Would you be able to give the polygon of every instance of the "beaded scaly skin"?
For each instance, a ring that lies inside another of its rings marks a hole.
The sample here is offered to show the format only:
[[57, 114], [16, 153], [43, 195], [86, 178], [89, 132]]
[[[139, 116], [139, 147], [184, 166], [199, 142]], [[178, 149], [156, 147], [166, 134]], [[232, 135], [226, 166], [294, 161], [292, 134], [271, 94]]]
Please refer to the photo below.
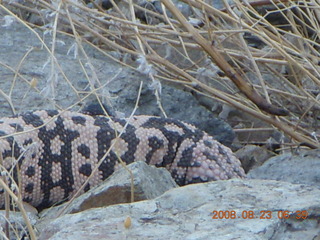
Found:
[[[181, 185], [234, 178], [244, 178], [245, 174], [240, 162], [234, 155], [230, 149], [215, 141], [213, 137], [191, 125], [177, 120], [150, 116], [134, 116], [131, 120], [125, 119], [109, 118], [105, 116], [92, 115], [68, 111], [40, 110], [0, 119], [0, 150], [3, 160], [3, 165], [17, 182], [18, 173], [21, 178], [20, 187], [23, 200], [38, 208], [42, 209], [71, 198], [91, 174], [96, 165], [107, 152], [111, 145], [114, 146], [90, 179], [83, 191], [87, 191], [109, 177], [115, 170], [121, 166], [118, 160], [118, 156], [128, 164], [134, 161], [144, 161], [149, 164], [167, 168], [176, 182]], [[4, 198], [3, 189], [0, 189], [0, 206], [4, 207]], [[129, 122], [124, 130], [127, 120]]]

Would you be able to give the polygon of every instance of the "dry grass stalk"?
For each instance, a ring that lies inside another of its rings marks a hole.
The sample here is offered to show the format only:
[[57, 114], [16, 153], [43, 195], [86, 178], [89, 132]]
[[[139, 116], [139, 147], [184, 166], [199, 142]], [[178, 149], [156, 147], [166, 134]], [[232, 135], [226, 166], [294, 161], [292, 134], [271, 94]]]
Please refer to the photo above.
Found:
[[[311, 131], [303, 132], [298, 131], [300, 122], [309, 121], [307, 111], [290, 97], [295, 96], [306, 101], [307, 110], [312, 113], [319, 103], [315, 94], [319, 85], [319, 69], [316, 63], [320, 60], [318, 49], [319, 45], [317, 30], [319, 13], [313, 4], [305, 3], [301, 6], [289, 1], [275, 2], [269, 1], [275, 8], [263, 16], [252, 6], [267, 3], [262, 2], [245, 5], [236, 0], [232, 6], [225, 3], [226, 9], [219, 10], [204, 2], [190, 0], [184, 1], [198, 11], [197, 16], [204, 26], [195, 29], [169, 0], [164, 0], [162, 8], [166, 5], [175, 17], [161, 14], [146, 10], [152, 17], [158, 17], [162, 27], [137, 21], [134, 10], [142, 8], [131, 1], [127, 3], [130, 9], [130, 13], [122, 12], [124, 8], [115, 4], [116, 11], [108, 13], [94, 10], [74, 1], [62, 1], [53, 6], [50, 1], [26, 1], [29, 5], [25, 6], [18, 3], [12, 3], [11, 6], [28, 11], [32, 9], [32, 13], [39, 16], [44, 22], [52, 23], [53, 39], [56, 34], [70, 29], [79, 47], [84, 40], [99, 43], [96, 48], [107, 55], [105, 51], [105, 45], [111, 50], [129, 54], [137, 57], [142, 56], [152, 65], [156, 71], [155, 77], [164, 81], [169, 81], [202, 92], [247, 112], [275, 126], [298, 142], [306, 143], [309, 147], [319, 147]], [[235, 88], [227, 90], [217, 89], [212, 85], [195, 81], [197, 70], [205, 68], [204, 61], [210, 58], [230, 78], [245, 96], [235, 92]], [[291, 25], [292, 32], [280, 26], [272, 25], [266, 18], [271, 14], [279, 13]], [[288, 118], [274, 118], [263, 111], [278, 115], [282, 115], [290, 111], [290, 119], [301, 119], [295, 123], [298, 132], [293, 131], [284, 119]], [[244, 33], [256, 38], [264, 44], [263, 48], [252, 47], [244, 41]], [[273, 86], [273, 82], [265, 82], [263, 71], [270, 71], [279, 79], [281, 88]], [[168, 57], [173, 51], [183, 57], [184, 67], [178, 65]], [[53, 66], [60, 67], [54, 56], [54, 45], [46, 50], [52, 55]], [[54, 13], [54, 18], [49, 20], [39, 11], [45, 9]], [[195, 50], [201, 51], [201, 57], [197, 59], [189, 55]], [[158, 51], [165, 42], [168, 54], [164, 55]], [[279, 73], [279, 66], [288, 71], [290, 75], [286, 77]], [[36, 34], [41, 42], [41, 37], [24, 21], [20, 19], [23, 24]], [[260, 82], [247, 78], [248, 71], [252, 73]], [[291, 111], [292, 105], [300, 108], [299, 112]], [[262, 111], [253, 105], [247, 98], [254, 102]], [[280, 104], [281, 108], [273, 107]], [[138, 67], [133, 63], [132, 67]], [[74, 92], [79, 93], [75, 88]]]
[[[100, 42], [98, 47], [99, 51], [104, 51], [104, 45], [110, 50], [131, 54], [137, 57], [142, 55], [156, 70], [156, 77], [163, 80], [185, 85], [203, 93], [210, 93], [213, 97], [243, 110], [273, 125], [283, 131], [297, 141], [305, 143], [311, 147], [319, 147], [318, 142], [313, 138], [311, 133], [295, 133], [282, 118], [274, 119], [263, 111], [278, 115], [284, 115], [290, 111], [290, 117], [306, 117], [306, 111], [297, 114], [290, 109], [291, 104], [298, 105], [290, 99], [289, 95], [295, 95], [308, 101], [307, 106], [317, 106], [319, 102], [314, 94], [319, 84], [319, 70], [316, 62], [320, 60], [318, 51], [319, 45], [318, 36], [311, 37], [309, 31], [317, 32], [318, 27], [317, 20], [319, 14], [314, 6], [306, 3], [299, 7], [295, 2], [287, 1], [267, 2], [275, 8], [263, 16], [252, 6], [266, 5], [265, 1], [246, 5], [236, 0], [232, 6], [225, 2], [226, 9], [219, 10], [204, 2], [190, 0], [184, 1], [198, 11], [196, 16], [205, 25], [198, 29], [191, 25], [176, 7], [168, 0], [163, 0], [162, 11], [167, 7], [174, 17], [146, 10], [151, 17], [158, 17], [162, 27], [151, 25], [138, 21], [135, 15], [135, 10], [143, 8], [128, 0], [129, 13], [123, 12], [124, 8], [113, 3], [116, 11], [106, 12], [94, 10], [74, 1], [62, 1], [58, 4], [52, 6], [49, 1], [27, 1], [29, 5], [36, 6], [33, 10], [32, 14], [38, 14], [43, 21], [51, 22], [34, 9], [45, 9], [56, 13], [52, 23], [53, 37], [57, 33], [71, 28], [77, 44], [81, 47], [81, 41], [91, 41], [89, 35], [96, 42]], [[214, 86], [196, 83], [191, 80], [190, 76], [196, 78], [195, 73], [205, 66], [203, 60], [209, 58], [217, 65], [245, 96], [238, 94], [234, 95], [234, 90], [220, 92]], [[181, 67], [159, 52], [159, 47], [165, 43], [168, 52], [175, 52], [183, 58], [188, 66]], [[292, 28], [292, 32], [272, 24], [266, 19], [270, 14], [280, 13]], [[265, 81], [263, 71], [268, 70], [276, 74], [284, 88], [274, 92], [271, 88], [278, 88]], [[244, 34], [248, 34], [256, 38], [264, 44], [265, 48], [255, 48], [245, 44]], [[291, 76], [286, 78], [279, 74], [279, 65], [291, 71]], [[202, 51], [201, 59], [194, 59], [189, 54], [196, 49]], [[253, 82], [247, 78], [247, 72], [253, 73], [260, 82]], [[32, 9], [28, 6], [12, 3], [16, 8]], [[226, 100], [222, 95], [229, 97], [231, 93], [233, 101]], [[184, 70], [188, 75], [175, 75]], [[249, 102], [247, 98], [255, 103], [261, 111]], [[54, 46], [49, 51], [54, 58]], [[299, 17], [307, 22], [297, 21]], [[292, 11], [297, 8], [297, 12]]]

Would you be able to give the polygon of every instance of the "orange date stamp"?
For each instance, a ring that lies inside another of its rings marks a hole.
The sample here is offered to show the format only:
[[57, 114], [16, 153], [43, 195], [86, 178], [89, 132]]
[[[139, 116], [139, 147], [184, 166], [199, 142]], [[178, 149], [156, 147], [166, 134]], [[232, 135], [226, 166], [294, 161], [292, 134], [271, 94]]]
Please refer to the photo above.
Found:
[[250, 210], [245, 210], [237, 212], [238, 211], [232, 210], [216, 210], [212, 211], [212, 215], [213, 213], [212, 219], [236, 219], [240, 218], [245, 219], [271, 219], [275, 217], [279, 219], [289, 219], [287, 218], [303, 219], [301, 220], [307, 219], [308, 215], [308, 211], [304, 210], [298, 211], [289, 211], [285, 210], [273, 211], [264, 210], [257, 212]]

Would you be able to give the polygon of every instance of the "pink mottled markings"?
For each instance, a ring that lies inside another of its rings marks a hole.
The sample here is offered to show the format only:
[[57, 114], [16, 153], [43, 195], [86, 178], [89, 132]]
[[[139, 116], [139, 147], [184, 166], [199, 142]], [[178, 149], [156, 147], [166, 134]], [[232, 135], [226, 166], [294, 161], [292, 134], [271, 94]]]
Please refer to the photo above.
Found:
[[[173, 119], [168, 119], [149, 116], [135, 116], [130, 119], [109, 118], [105, 116], [92, 115], [68, 111], [40, 110], [15, 116], [0, 119], [0, 149], [3, 159], [3, 168], [1, 172], [7, 171], [17, 182], [17, 176], [21, 175], [21, 193], [24, 201], [40, 209], [62, 202], [71, 198], [90, 176], [89, 182], [82, 191], [87, 191], [92, 187], [97, 185], [110, 176], [114, 171], [120, 167], [119, 157], [127, 164], [136, 161], [144, 161], [155, 166], [167, 168], [176, 182], [181, 185], [234, 178], [244, 178], [245, 174], [240, 162], [229, 149], [216, 141], [206, 133], [189, 124]], [[0, 205], [4, 206], [4, 197], [3, 190], [0, 190]], [[100, 161], [97, 172], [92, 172]], [[12, 181], [8, 180], [12, 186]]]

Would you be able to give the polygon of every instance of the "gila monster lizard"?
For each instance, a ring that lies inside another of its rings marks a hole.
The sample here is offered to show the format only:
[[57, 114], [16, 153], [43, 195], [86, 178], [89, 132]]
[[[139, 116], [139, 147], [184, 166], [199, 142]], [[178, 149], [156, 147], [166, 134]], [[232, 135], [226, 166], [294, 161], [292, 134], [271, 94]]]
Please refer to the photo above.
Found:
[[[96, 116], [68, 111], [40, 110], [0, 119], [0, 154], [2, 154], [2, 164], [16, 180], [20, 174], [20, 190], [24, 201], [40, 209], [45, 208], [68, 199], [73, 196], [92, 172], [95, 166], [115, 141], [117, 141], [111, 150], [85, 187], [83, 191], [87, 191], [107, 178], [120, 166], [117, 155], [128, 164], [134, 161], [141, 160], [158, 167], [166, 167], [179, 185], [238, 177], [243, 178], [245, 174], [238, 159], [234, 156], [230, 149], [215, 141], [211, 136], [189, 124], [177, 120], [148, 116], [136, 116], [130, 119], [122, 135], [117, 138], [124, 127], [128, 119], [109, 118], [101, 115]], [[0, 207], [4, 205], [4, 190], [0, 188]], [[0, 172], [4, 174], [4, 168]]]

